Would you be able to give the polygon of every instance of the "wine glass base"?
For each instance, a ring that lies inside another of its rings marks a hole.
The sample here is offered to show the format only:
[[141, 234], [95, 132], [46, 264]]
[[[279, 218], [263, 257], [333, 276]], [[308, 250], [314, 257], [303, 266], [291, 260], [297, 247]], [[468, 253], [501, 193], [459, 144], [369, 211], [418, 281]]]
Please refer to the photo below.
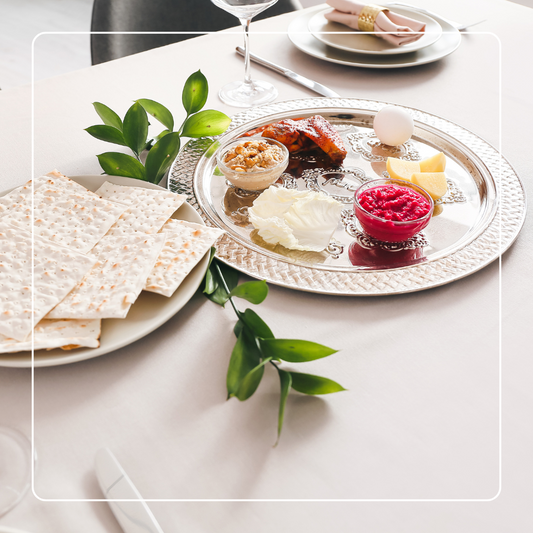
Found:
[[236, 81], [223, 86], [218, 93], [221, 100], [226, 104], [237, 107], [252, 107], [265, 104], [271, 102], [278, 96], [278, 92], [274, 86], [268, 82], [256, 80], [252, 80], [251, 84], [240, 81]]
[[5, 514], [18, 504], [30, 487], [31, 473], [31, 445], [27, 438], [20, 432], [11, 428], [0, 426], [0, 517]]

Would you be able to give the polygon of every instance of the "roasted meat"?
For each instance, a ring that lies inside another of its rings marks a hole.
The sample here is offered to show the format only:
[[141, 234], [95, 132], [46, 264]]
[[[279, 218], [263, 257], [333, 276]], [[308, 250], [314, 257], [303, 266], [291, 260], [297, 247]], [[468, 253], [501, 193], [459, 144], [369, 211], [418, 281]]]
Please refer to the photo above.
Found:
[[274, 139], [285, 145], [288, 149], [292, 153], [304, 150], [308, 150], [317, 146], [329, 156], [334, 164], [339, 165], [342, 163], [347, 153], [340, 136], [337, 132], [326, 119], [319, 115], [312, 116], [314, 117], [299, 119], [288, 119], [253, 130], [246, 135], [256, 135], [262, 132], [262, 136]]

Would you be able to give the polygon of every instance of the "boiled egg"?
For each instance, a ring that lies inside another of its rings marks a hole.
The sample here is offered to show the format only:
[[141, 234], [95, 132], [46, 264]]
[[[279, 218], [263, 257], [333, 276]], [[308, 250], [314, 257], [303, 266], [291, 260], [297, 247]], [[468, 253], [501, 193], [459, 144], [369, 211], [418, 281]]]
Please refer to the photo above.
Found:
[[405, 109], [395, 106], [386, 106], [377, 113], [374, 118], [373, 126], [376, 137], [384, 144], [391, 146], [397, 146], [402, 144], [410, 139], [414, 131], [414, 122], [412, 116]]

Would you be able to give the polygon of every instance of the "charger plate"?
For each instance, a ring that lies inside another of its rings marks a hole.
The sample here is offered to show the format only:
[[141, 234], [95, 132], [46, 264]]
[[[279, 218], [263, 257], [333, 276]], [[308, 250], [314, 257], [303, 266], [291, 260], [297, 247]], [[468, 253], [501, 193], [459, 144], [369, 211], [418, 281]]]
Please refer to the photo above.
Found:
[[[217, 243], [217, 258], [248, 275], [284, 287], [324, 294], [368, 296], [407, 293], [439, 286], [472, 274], [498, 258], [515, 240], [524, 222], [526, 205], [524, 189], [515, 171], [494, 147], [473, 133], [447, 120], [419, 110], [407, 108], [415, 120], [415, 131], [411, 140], [397, 149], [386, 148], [373, 136], [373, 116], [388, 103], [361, 99], [333, 99], [319, 98], [287, 101], [254, 108], [234, 116], [228, 131], [216, 140], [202, 139], [189, 141], [171, 167], [168, 186], [172, 191], [187, 195], [191, 205], [198, 209], [206, 224], [222, 228], [227, 232]], [[240, 198], [215, 171], [217, 149], [251, 129], [284, 119], [316, 115], [323, 115], [341, 134], [348, 152], [342, 167], [329, 168], [318, 160], [311, 158], [293, 161], [293, 175], [283, 174], [283, 186], [322, 191], [344, 203], [343, 216], [326, 252], [318, 253], [292, 251], [262, 243], [246, 220], [246, 206], [254, 199]], [[423, 159], [440, 151], [446, 154], [449, 192], [439, 203], [434, 217], [421, 236], [399, 246], [387, 246], [373, 241], [360, 232], [353, 215], [352, 200], [355, 189], [366, 180], [382, 178], [388, 156], [414, 160]]]

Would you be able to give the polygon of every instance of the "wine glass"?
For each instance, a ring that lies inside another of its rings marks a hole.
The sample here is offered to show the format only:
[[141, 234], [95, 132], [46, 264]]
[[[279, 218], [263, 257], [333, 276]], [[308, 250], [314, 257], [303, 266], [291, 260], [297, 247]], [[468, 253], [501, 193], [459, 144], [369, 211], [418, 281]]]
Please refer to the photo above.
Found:
[[32, 463], [32, 454], [31, 445], [28, 439], [16, 429], [5, 426], [0, 426], [0, 517], [7, 513], [21, 501], [30, 486]]
[[215, 5], [235, 16], [239, 19], [243, 27], [244, 39], [245, 61], [245, 72], [244, 81], [236, 81], [228, 84], [222, 87], [219, 92], [219, 97], [223, 102], [236, 107], [250, 107], [267, 103], [275, 99], [278, 93], [275, 87], [268, 82], [251, 79], [250, 72], [249, 37], [249, 26], [252, 18], [263, 11], [275, 4], [278, 0], [211, 0]]

